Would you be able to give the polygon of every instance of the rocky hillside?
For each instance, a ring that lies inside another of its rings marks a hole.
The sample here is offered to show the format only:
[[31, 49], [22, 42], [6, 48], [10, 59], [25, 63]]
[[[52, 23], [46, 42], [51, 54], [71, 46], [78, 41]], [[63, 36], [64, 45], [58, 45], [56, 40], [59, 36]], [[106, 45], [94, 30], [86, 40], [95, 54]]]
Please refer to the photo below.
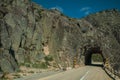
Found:
[[84, 65], [84, 56], [85, 50], [91, 47], [98, 46], [99, 46], [102, 51], [104, 58], [108, 58], [110, 67], [120, 73], [120, 20], [120, 13], [117, 9], [103, 11], [95, 14], [92, 14], [84, 18], [80, 19], [75, 19], [64, 16], [63, 14], [56, 10], [49, 10], [45, 9], [38, 5], [28, 0], [0, 0], [0, 72], [13, 72], [18, 70], [20, 65], [24, 65], [29, 67], [44, 68], [48, 68], [52, 67], [57, 68], [69, 67], [73, 67], [74, 63], [74, 58], [76, 58], [76, 64], [80, 65]]

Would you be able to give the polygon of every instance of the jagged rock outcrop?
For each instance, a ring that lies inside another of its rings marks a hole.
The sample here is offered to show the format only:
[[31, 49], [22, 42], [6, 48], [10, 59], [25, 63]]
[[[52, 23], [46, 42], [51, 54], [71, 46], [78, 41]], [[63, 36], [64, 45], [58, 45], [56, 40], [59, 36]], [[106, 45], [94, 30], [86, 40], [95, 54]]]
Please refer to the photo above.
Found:
[[61, 68], [62, 67], [73, 66], [73, 61], [75, 56], [77, 58], [77, 62], [76, 63], [80, 65], [84, 64], [84, 58], [85, 48], [93, 47], [95, 46], [99, 46], [102, 51], [104, 58], [109, 58], [110, 66], [115, 70], [120, 73], [120, 57], [119, 59], [120, 54], [119, 50], [120, 50], [120, 18], [120, 12], [116, 10], [112, 10], [104, 11], [94, 14], [91, 15], [81, 19], [75, 19], [67, 17], [60, 13], [59, 11], [55, 10], [48, 10], [41, 7], [36, 4], [31, 2], [28, 0], [2, 0], [0, 4], [0, 71], [5, 72], [12, 72], [18, 70], [19, 66], [22, 65], [26, 65], [30, 67], [32, 67], [36, 65], [41, 65], [40, 68], [44, 65], [44, 67], [47, 66], [52, 66]]

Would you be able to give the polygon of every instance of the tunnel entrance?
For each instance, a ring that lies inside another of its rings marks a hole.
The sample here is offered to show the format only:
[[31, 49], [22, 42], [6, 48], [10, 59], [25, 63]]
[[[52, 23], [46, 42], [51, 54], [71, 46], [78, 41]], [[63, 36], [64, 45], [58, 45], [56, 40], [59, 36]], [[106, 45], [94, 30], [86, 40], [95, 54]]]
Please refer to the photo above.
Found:
[[85, 65], [102, 65], [103, 61], [104, 63], [104, 58], [102, 52], [102, 50], [100, 50], [100, 47], [92, 47], [88, 49], [87, 49], [85, 53]]

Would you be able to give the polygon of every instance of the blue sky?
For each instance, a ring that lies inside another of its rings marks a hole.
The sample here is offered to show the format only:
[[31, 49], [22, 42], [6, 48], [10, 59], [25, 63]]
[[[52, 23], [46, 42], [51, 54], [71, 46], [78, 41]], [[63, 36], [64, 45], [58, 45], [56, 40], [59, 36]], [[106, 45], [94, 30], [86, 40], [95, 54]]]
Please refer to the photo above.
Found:
[[120, 0], [32, 0], [32, 1], [37, 3], [38, 4], [42, 5], [44, 8], [50, 9], [54, 9], [54, 8], [58, 9], [64, 14], [70, 17], [75, 18], [80, 18], [90, 14], [93, 13], [104, 10], [109, 9], [111, 9], [116, 8], [120, 10]]

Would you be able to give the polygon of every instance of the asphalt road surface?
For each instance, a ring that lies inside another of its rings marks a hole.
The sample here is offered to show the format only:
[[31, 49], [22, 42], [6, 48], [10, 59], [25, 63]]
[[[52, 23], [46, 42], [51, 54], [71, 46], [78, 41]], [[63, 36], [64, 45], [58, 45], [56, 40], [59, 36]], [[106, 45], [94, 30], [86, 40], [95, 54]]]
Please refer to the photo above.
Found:
[[52, 75], [57, 74], [63, 71], [47, 71], [49, 72], [44, 72], [35, 74], [29, 75], [31, 76], [26, 76], [21, 78], [15, 79], [13, 80], [39, 80], [37, 79], [41, 78]]
[[86, 67], [81, 67], [77, 69], [74, 69], [66, 71], [56, 74], [46, 77], [38, 79], [39, 80], [112, 80], [101, 67], [93, 66], [84, 66]]

